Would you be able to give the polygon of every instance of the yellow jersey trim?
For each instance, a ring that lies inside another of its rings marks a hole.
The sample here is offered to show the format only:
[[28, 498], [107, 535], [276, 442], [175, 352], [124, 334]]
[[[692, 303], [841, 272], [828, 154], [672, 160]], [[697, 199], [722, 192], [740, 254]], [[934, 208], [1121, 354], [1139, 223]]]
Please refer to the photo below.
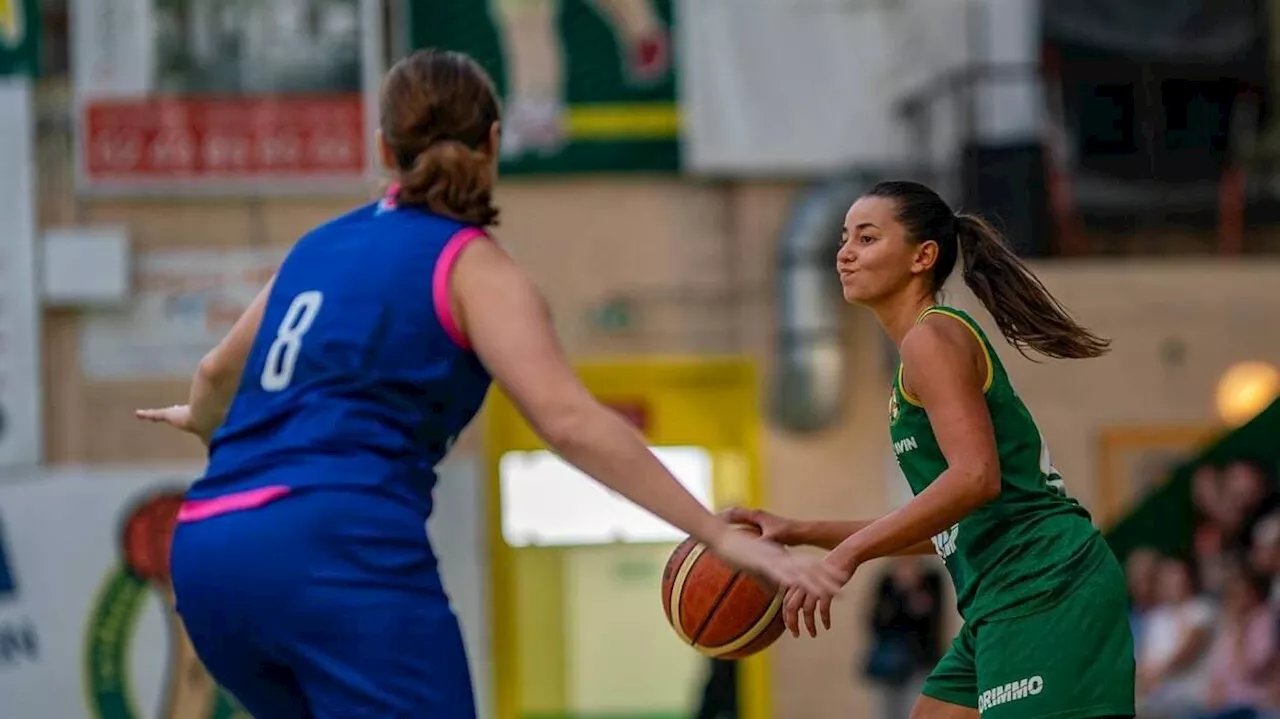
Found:
[[[926, 309], [918, 316], [916, 323], [920, 324], [929, 314], [937, 314], [951, 318], [959, 322], [973, 334], [983, 352], [986, 364], [987, 373], [983, 388], [983, 394], [987, 393], [993, 385], [995, 372], [993, 359], [991, 351], [979, 332], [970, 321], [955, 312], [943, 307], [934, 306]], [[903, 367], [900, 362], [897, 374], [898, 387], [907, 402], [918, 407], [923, 407], [923, 403], [908, 391], [903, 380]]]

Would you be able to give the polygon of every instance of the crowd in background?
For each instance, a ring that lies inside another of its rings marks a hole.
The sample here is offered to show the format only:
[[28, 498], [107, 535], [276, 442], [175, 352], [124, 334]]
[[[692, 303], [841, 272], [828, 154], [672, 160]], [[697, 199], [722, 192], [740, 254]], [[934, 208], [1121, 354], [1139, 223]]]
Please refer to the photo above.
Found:
[[[1136, 645], [1138, 719], [1280, 719], [1280, 484], [1273, 467], [1243, 459], [1223, 466], [1203, 466], [1195, 473], [1192, 488], [1197, 517], [1190, 556], [1165, 556], [1152, 549], [1138, 549], [1128, 556], [1126, 566], [1132, 602], [1131, 622]], [[882, 719], [905, 719], [946, 642], [942, 632], [942, 574], [925, 562], [899, 560], [888, 569], [878, 586], [869, 616], [871, 643], [860, 672], [876, 689]]]
[[1250, 461], [1236, 461], [1221, 467], [1201, 466], [1193, 477], [1192, 492], [1197, 515], [1190, 557], [1164, 556], [1151, 549], [1134, 550], [1126, 559], [1137, 664], [1138, 715], [1140, 719], [1280, 719], [1280, 495], [1272, 468]]

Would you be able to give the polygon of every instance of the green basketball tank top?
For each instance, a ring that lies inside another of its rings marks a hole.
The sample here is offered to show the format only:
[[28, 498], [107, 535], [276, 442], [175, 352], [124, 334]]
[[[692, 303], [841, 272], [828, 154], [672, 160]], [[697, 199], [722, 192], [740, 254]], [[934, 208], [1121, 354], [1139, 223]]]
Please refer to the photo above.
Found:
[[[1108, 549], [1086, 510], [1066, 493], [1062, 478], [1051, 463], [1049, 451], [1030, 413], [1013, 388], [1005, 370], [982, 329], [968, 314], [950, 307], [935, 306], [922, 313], [917, 322], [932, 314], [944, 315], [964, 324], [980, 342], [988, 362], [984, 390], [996, 437], [1002, 487], [1001, 495], [931, 540], [954, 580], [959, 611], [967, 622], [1024, 616], [1052, 607], [1090, 571]], [[901, 364], [895, 378], [890, 405], [890, 433], [896, 459], [914, 494], [920, 494], [949, 467], [922, 404], [904, 388]]]

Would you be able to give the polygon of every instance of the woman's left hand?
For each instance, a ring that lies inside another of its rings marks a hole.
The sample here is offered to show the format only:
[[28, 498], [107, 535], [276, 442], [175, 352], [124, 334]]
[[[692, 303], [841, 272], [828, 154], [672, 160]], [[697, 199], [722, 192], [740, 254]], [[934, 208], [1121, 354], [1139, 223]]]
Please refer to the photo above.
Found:
[[182, 431], [196, 436], [207, 445], [210, 441], [209, 432], [197, 426], [193, 417], [190, 406], [185, 404], [158, 409], [140, 409], [135, 411], [135, 417], [142, 420], [165, 424]]
[[[829, 630], [831, 626], [831, 598], [814, 595], [798, 587], [793, 587], [788, 590], [783, 606], [784, 624], [794, 637], [800, 637], [801, 620], [803, 616], [804, 625], [810, 637], [816, 637], [818, 633], [818, 619], [820, 619], [823, 629]], [[846, 577], [846, 585], [853, 572], [846, 567], [838, 567], [842, 576]], [[825, 561], [831, 562], [829, 555]]]

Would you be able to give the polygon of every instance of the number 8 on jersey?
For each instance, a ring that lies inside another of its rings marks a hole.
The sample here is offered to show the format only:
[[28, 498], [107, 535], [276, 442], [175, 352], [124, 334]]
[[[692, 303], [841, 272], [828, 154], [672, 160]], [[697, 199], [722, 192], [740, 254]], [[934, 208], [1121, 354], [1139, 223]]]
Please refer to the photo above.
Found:
[[303, 337], [313, 324], [323, 303], [323, 294], [318, 291], [306, 291], [295, 296], [277, 330], [276, 336], [269, 348], [265, 361], [260, 382], [263, 389], [270, 392], [280, 392], [290, 385], [295, 367], [301, 353]]

